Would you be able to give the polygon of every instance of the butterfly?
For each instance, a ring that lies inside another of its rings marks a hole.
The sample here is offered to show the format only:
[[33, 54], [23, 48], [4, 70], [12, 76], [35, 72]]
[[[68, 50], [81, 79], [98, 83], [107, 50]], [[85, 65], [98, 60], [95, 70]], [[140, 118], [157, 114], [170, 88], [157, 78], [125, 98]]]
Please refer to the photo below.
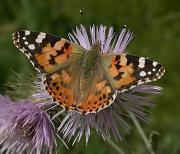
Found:
[[63, 38], [40, 32], [34, 32], [26, 30], [22, 31], [18, 31], [13, 34], [13, 41], [16, 47], [24, 53], [38, 72], [43, 73], [43, 81], [44, 89], [47, 91], [54, 101], [62, 107], [68, 110], [74, 110], [85, 115], [89, 113], [96, 113], [112, 104], [118, 94], [129, 90], [139, 85], [159, 79], [162, 77], [165, 71], [164, 67], [160, 64], [147, 58], [125, 54], [116, 54], [112, 52], [102, 53], [100, 50], [100, 46], [98, 42], [93, 44], [90, 50], [85, 49], [79, 45]]

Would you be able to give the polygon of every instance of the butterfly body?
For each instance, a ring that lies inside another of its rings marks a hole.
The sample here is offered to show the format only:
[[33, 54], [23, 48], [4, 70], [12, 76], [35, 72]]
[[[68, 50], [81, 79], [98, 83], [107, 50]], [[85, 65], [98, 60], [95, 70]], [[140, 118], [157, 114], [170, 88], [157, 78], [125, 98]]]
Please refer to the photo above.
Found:
[[160, 64], [147, 58], [123, 54], [115, 54], [111, 51], [104, 53], [100, 51], [101, 44], [97, 42], [93, 44], [90, 50], [87, 50], [77, 44], [74, 43], [62, 38], [55, 36], [43, 33], [27, 31], [18, 31], [13, 34], [13, 39], [15, 46], [21, 50], [28, 58], [36, 69], [40, 72], [44, 74], [43, 84], [45, 89], [57, 104], [68, 110], [74, 110], [83, 114], [95, 113], [107, 107], [113, 103], [118, 93], [130, 90], [138, 85], [157, 80], [163, 75], [165, 71], [164, 67]]
[[94, 67], [94, 64], [95, 66], [98, 61], [99, 63], [100, 53], [97, 51], [93, 50], [89, 50], [85, 56], [84, 55], [84, 60], [85, 68], [90, 69]]

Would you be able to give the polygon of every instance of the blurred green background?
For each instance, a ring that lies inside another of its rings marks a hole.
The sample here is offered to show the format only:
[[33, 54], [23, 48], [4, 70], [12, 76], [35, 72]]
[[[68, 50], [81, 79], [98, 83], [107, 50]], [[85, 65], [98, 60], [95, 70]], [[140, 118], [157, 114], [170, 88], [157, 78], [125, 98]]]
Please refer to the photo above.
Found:
[[[162, 95], [158, 95], [154, 97], [156, 104], [154, 108], [150, 110], [149, 122], [148, 124], [141, 122], [142, 127], [147, 135], [151, 135], [152, 131], [156, 131], [160, 134], [153, 136], [153, 148], [157, 154], [180, 154], [180, 104], [179, 100], [180, 94], [180, 1], [176, 0], [150, 0], [152, 1], [143, 0], [59, 0], [0, 0], [0, 92], [3, 93], [4, 84], [7, 82], [12, 70], [16, 72], [22, 73], [26, 72], [32, 68], [25, 56], [14, 47], [12, 41], [11, 36], [14, 31], [21, 29], [27, 29], [35, 31], [41, 31], [61, 36], [67, 38], [67, 33], [77, 25], [82, 24], [87, 26], [94, 24], [98, 25], [101, 24], [109, 26], [114, 26], [116, 31], [125, 24], [135, 33], [134, 38], [127, 48], [128, 53], [149, 57], [158, 61], [164, 65], [166, 69], [166, 75], [154, 84], [161, 85], [164, 89]], [[69, 150], [66, 149], [60, 145], [58, 153], [65, 154], [63, 153], [84, 154], [91, 154], [95, 153], [100, 154], [106, 154], [110, 153], [114, 154], [118, 153], [114, 148], [104, 141], [93, 132], [89, 143], [86, 148], [84, 139]], [[126, 142], [115, 143], [130, 154], [144, 154], [148, 153], [144, 146], [144, 145], [134, 126], [133, 126], [129, 135], [126, 136]], [[84, 15], [79, 14], [81, 9]]]

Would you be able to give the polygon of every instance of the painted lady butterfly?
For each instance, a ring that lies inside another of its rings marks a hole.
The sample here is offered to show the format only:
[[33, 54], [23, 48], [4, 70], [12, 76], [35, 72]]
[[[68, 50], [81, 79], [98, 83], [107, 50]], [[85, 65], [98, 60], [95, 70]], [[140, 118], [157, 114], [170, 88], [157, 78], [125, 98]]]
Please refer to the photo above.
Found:
[[67, 110], [75, 110], [83, 114], [95, 113], [107, 107], [112, 104], [116, 97], [117, 93], [123, 92], [142, 84], [160, 79], [165, 71], [164, 67], [160, 64], [147, 58], [123, 54], [119, 55], [111, 53], [102, 54], [100, 51], [99, 44], [95, 43], [91, 48], [91, 50], [86, 50], [79, 45], [59, 37], [40, 32], [33, 32], [25, 30], [16, 32], [13, 35], [13, 41], [16, 47], [26, 55], [35, 68], [35, 69], [44, 74], [43, 84], [45, 89], [52, 97], [54, 101]]

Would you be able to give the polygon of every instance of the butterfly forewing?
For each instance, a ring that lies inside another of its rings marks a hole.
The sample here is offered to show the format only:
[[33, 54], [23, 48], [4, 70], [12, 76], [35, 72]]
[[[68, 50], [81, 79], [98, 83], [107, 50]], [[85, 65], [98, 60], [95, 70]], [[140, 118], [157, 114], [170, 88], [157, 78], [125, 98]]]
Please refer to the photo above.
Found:
[[16, 47], [20, 50], [26, 55], [33, 65], [39, 72], [48, 73], [54, 72], [81, 59], [85, 53], [83, 48], [65, 39], [55, 36], [41, 32], [34, 32], [26, 30], [22, 31], [14, 32], [13, 37], [13, 41]]
[[161, 78], [165, 71], [164, 67], [160, 64], [147, 58], [130, 55], [123, 54], [119, 55], [106, 54], [102, 56], [102, 60], [101, 63], [102, 67], [106, 73], [107, 78], [108, 78], [111, 83], [112, 86], [119, 91], [122, 92], [126, 91], [144, 83], [154, 81]]

